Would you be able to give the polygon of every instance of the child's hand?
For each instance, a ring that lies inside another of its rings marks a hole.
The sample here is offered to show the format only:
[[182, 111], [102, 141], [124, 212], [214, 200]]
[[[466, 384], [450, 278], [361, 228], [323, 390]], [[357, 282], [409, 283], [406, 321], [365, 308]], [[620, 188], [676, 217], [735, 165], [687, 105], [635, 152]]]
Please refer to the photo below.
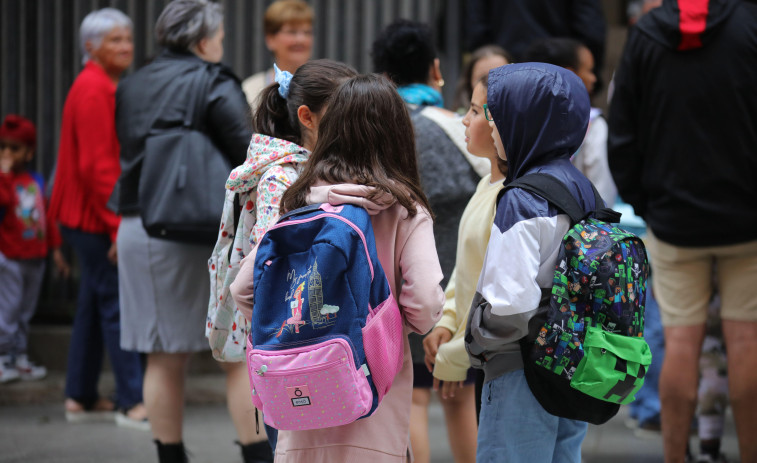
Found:
[[442, 381], [437, 378], [433, 378], [433, 390], [439, 392], [440, 386], [441, 383], [441, 393], [440, 391], [441, 398], [445, 400], [454, 397], [456, 390], [464, 387], [464, 383], [461, 381]]
[[70, 267], [62, 253], [60, 249], [55, 249], [53, 252], [53, 258], [56, 269], [59, 274], [64, 278], [68, 278], [70, 274]]
[[449, 329], [440, 326], [433, 329], [429, 335], [423, 340], [423, 344], [425, 355], [424, 361], [430, 373], [433, 372], [433, 365], [435, 362], [435, 358], [439, 348], [443, 344], [451, 340], [452, 334]]

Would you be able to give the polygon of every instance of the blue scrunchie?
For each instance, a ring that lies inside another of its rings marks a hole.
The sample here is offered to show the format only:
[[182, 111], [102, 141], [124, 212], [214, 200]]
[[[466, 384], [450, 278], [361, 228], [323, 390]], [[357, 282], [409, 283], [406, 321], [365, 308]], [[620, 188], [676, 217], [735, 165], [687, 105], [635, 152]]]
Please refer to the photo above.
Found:
[[287, 99], [289, 93], [289, 89], [291, 81], [293, 76], [290, 72], [286, 71], [281, 71], [275, 63], [274, 63], [273, 67], [275, 72], [275, 82], [279, 84], [278, 92], [282, 98]]

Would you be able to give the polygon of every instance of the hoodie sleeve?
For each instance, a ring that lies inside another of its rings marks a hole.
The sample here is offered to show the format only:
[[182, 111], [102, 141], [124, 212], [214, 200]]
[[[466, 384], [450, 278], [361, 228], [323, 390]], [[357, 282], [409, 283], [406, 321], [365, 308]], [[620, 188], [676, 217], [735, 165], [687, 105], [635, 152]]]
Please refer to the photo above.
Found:
[[644, 217], [646, 206], [646, 196], [641, 186], [640, 180], [643, 176], [644, 157], [640, 147], [638, 127], [639, 110], [638, 103], [641, 98], [637, 74], [638, 63], [635, 57], [635, 45], [639, 32], [635, 27], [630, 34], [614, 79], [614, 91], [609, 111], [608, 132], [608, 157], [609, 167], [620, 197], [632, 206], [637, 215]]
[[[517, 342], [528, 333], [528, 323], [538, 309], [542, 293], [538, 280], [543, 260], [549, 259], [556, 247], [555, 243], [562, 235], [558, 229], [559, 217], [541, 213], [532, 214], [527, 217], [517, 217], [523, 214], [523, 209], [532, 209], [540, 199], [546, 211], [547, 204], [543, 200], [520, 190], [512, 190], [503, 199], [497, 211], [475, 295], [471, 304], [466, 335], [466, 347], [474, 362], [485, 360], [488, 354], [508, 350], [506, 346]], [[525, 207], [518, 202], [527, 202]]]
[[421, 334], [427, 333], [441, 317], [445, 298], [440, 283], [443, 277], [436, 249], [433, 231], [433, 223], [429, 215], [424, 211], [419, 210], [418, 214], [412, 219], [415, 223], [406, 240], [399, 255], [399, 266], [401, 273], [402, 283], [398, 300], [406, 323], [412, 331]]
[[230, 292], [240, 311], [247, 320], [251, 322], [254, 302], [253, 298], [254, 294], [253, 282], [253, 278], [255, 258], [257, 251], [257, 246], [240, 262], [240, 268], [236, 277], [230, 286]]

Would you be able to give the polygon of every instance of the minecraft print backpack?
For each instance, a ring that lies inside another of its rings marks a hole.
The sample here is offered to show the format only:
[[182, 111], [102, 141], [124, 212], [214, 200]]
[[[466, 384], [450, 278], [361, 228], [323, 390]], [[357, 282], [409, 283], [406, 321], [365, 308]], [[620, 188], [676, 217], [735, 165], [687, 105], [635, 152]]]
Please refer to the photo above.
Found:
[[261, 239], [254, 263], [254, 303], [247, 355], [253, 404], [262, 411], [266, 424], [281, 430], [302, 430], [340, 426], [372, 414], [389, 389], [403, 362], [403, 330], [401, 314], [378, 258], [370, 216], [364, 209], [351, 205], [334, 206], [324, 204], [305, 207], [285, 214]]
[[[541, 305], [541, 311], [529, 322], [529, 335], [521, 341], [525, 375], [531, 391], [545, 410], [553, 415], [598, 424], [604, 423], [617, 413], [620, 404], [630, 403], [643, 384], [645, 374], [651, 362], [651, 352], [643, 338], [644, 312], [649, 265], [644, 244], [637, 236], [610, 224], [618, 221], [621, 215], [605, 207], [587, 214], [563, 184], [553, 177], [543, 174], [532, 174], [513, 181], [507, 188], [521, 188], [539, 195], [570, 217], [572, 225], [564, 236], [559, 250], [553, 285], [549, 294], [549, 302]], [[596, 204], [604, 204], [594, 188]]]

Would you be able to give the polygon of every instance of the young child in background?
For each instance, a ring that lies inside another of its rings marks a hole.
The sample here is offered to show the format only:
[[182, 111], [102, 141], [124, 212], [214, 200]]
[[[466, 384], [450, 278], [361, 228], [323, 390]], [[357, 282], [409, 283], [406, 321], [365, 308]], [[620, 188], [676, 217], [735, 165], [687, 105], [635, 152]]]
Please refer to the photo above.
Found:
[[[457, 463], [475, 462], [476, 444], [477, 416], [474, 412], [474, 385], [471, 380], [474, 375], [464, 344], [465, 325], [480, 273], [490, 235], [496, 207], [496, 197], [502, 186], [507, 168], [505, 161], [499, 158], [492, 139], [491, 129], [484, 113], [489, 76], [485, 74], [474, 88], [468, 111], [463, 120], [468, 151], [472, 154], [489, 160], [491, 164], [490, 173], [482, 178], [461, 217], [459, 228], [455, 268], [445, 290], [446, 299], [442, 318], [423, 342], [426, 358], [426, 365], [434, 377], [433, 388], [440, 392], [447, 422], [448, 435], [451, 449]], [[452, 402], [457, 402], [461, 407], [448, 406]]]
[[[617, 197], [617, 190], [610, 172], [607, 157], [607, 144], [608, 126], [606, 120], [602, 117], [600, 109], [592, 107], [590, 112], [589, 125], [584, 141], [570, 160], [595, 186], [608, 207], [612, 207]], [[545, 38], [532, 44], [527, 51], [525, 61], [549, 63], [572, 71], [580, 77], [591, 97], [597, 78], [593, 71], [594, 65], [594, 58], [590, 50], [579, 41], [569, 38]]]
[[69, 268], [59, 248], [61, 241], [57, 228], [53, 222], [46, 219], [43, 181], [39, 175], [30, 170], [29, 163], [33, 158], [36, 145], [36, 128], [32, 122], [18, 115], [8, 114], [0, 127], [0, 383], [16, 380], [37, 380], [46, 377], [46, 368], [30, 361], [27, 355], [29, 323], [35, 311], [44, 275], [47, 255], [51, 251], [57, 268], [65, 277], [69, 274]]
[[[244, 163], [233, 170], [227, 182], [227, 198], [222, 226], [209, 265], [211, 290], [206, 332], [214, 356], [224, 361], [222, 365], [227, 372], [227, 392], [229, 410], [237, 428], [245, 461], [270, 461], [272, 449], [261, 446], [249, 424], [253, 419], [254, 409], [250, 399], [249, 385], [244, 354], [249, 325], [237, 309], [228, 291], [238, 272], [240, 261], [250, 252], [270, 226], [277, 222], [282, 194], [296, 179], [301, 166], [308, 158], [316, 142], [318, 123], [326, 110], [328, 99], [341, 82], [357, 74], [355, 70], [344, 64], [329, 60], [316, 60], [303, 64], [293, 75], [285, 71], [277, 71], [276, 81], [261, 92], [260, 103], [253, 116], [253, 134]], [[271, 447], [276, 446], [276, 429], [265, 426]], [[233, 205], [235, 200], [238, 204], [236, 218]]]
[[454, 106], [459, 114], [465, 114], [468, 112], [474, 87], [484, 76], [488, 75], [488, 71], [493, 68], [502, 66], [513, 62], [511, 55], [501, 47], [497, 45], [485, 45], [473, 51], [464, 66], [455, 91]]
[[[334, 204], [349, 203], [364, 206], [371, 213], [379, 259], [400, 308], [406, 328], [405, 332], [427, 333], [441, 316], [444, 294], [439, 284], [442, 274], [435, 247], [429, 204], [421, 189], [411, 120], [403, 101], [390, 81], [379, 75], [356, 76], [343, 83], [335, 93], [319, 126], [318, 143], [298, 180], [283, 195], [283, 210], [287, 211], [307, 205], [328, 202]], [[306, 461], [394, 463], [405, 462], [409, 454], [410, 409], [413, 377], [409, 343], [405, 341], [403, 366], [395, 378], [392, 387], [373, 415], [344, 426], [304, 431], [280, 431], [275, 460], [279, 463]], [[231, 287], [232, 294], [240, 309], [250, 320], [253, 306], [253, 275], [255, 255], [254, 251], [242, 261], [240, 272]]]
[[[581, 461], [581, 444], [588, 428], [587, 423], [556, 417], [546, 412], [533, 396], [524, 376], [520, 339], [527, 334], [529, 321], [538, 311], [546, 289], [552, 287], [557, 256], [563, 237], [570, 225], [570, 219], [538, 195], [516, 188], [507, 191], [499, 198], [494, 223], [466, 327], [465, 344], [473, 366], [484, 370], [485, 376], [479, 424], [477, 463], [509, 462], [546, 462], [577, 463]], [[523, 176], [538, 172], [552, 176], [564, 184], [586, 212], [597, 208], [590, 181], [570, 163], [570, 157], [580, 145], [586, 132], [590, 106], [588, 94], [581, 80], [575, 74], [560, 67], [543, 63], [519, 63], [490, 70], [486, 113], [493, 127], [492, 134], [499, 157], [507, 160], [508, 170], [505, 185]]]

